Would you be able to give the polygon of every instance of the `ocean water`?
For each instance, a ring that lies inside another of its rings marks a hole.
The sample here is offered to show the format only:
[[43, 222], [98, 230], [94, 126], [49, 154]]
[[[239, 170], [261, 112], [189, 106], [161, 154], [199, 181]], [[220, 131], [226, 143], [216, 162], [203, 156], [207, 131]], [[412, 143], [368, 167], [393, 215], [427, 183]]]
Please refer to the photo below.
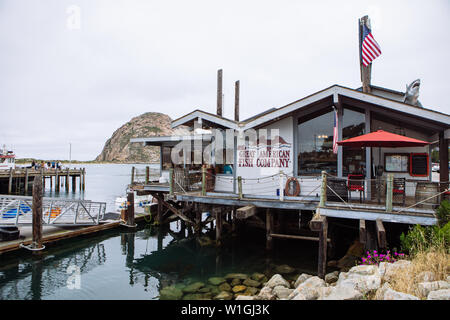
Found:
[[[0, 300], [11, 300], [34, 299], [36, 300], [71, 299], [89, 300], [94, 299], [159, 299], [159, 292], [164, 287], [175, 284], [186, 284], [195, 281], [205, 281], [212, 276], [223, 276], [228, 273], [235, 272], [248, 273], [257, 272], [266, 273], [269, 277], [280, 264], [287, 264], [296, 269], [292, 276], [304, 272], [312, 274], [316, 273], [317, 249], [317, 242], [277, 240], [273, 251], [269, 256], [265, 251], [265, 232], [247, 228], [236, 237], [229, 237], [222, 248], [211, 246], [201, 246], [195, 237], [188, 238], [187, 233], [179, 234], [180, 226], [176, 221], [165, 227], [156, 227], [146, 222], [133, 231], [123, 228], [105, 231], [94, 235], [65, 240], [57, 243], [48, 245], [40, 256], [33, 256], [30, 252], [23, 250], [0, 256]], [[45, 196], [56, 196], [107, 202], [107, 211], [115, 211], [114, 201], [116, 197], [125, 195], [126, 187], [130, 180], [131, 169], [133, 165], [113, 164], [86, 164], [86, 189], [84, 193], [76, 192], [56, 194], [48, 189]], [[214, 233], [204, 229], [205, 236], [214, 237]], [[146, 165], [134, 165], [142, 170]]]

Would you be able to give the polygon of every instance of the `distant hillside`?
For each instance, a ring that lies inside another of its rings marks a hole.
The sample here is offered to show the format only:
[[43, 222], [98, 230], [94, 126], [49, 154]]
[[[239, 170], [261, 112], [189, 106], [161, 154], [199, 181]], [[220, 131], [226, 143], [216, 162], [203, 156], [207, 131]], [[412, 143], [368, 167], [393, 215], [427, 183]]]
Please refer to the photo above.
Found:
[[167, 114], [149, 112], [133, 118], [118, 129], [112, 134], [111, 138], [107, 140], [102, 152], [96, 157], [95, 161], [116, 162], [141, 163], [152, 163], [159, 162], [159, 147], [153, 146], [144, 146], [139, 143], [130, 143], [130, 138], [141, 138], [153, 136], [165, 136], [175, 134], [181, 134], [188, 131], [184, 128], [177, 129], [175, 133], [171, 126], [171, 119]]

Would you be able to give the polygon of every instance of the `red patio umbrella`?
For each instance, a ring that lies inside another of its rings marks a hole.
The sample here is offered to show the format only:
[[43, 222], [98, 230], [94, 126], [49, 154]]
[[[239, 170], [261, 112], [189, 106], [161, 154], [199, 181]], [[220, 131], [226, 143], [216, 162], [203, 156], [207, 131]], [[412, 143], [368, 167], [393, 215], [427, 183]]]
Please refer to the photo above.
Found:
[[345, 140], [339, 141], [336, 144], [349, 147], [379, 147], [379, 158], [381, 161], [381, 147], [389, 148], [404, 147], [416, 147], [428, 145], [431, 143], [424, 141], [388, 132], [381, 130], [380, 130], [366, 134]]
[[381, 130], [380, 130], [366, 134], [345, 140], [339, 141], [336, 143], [339, 145], [351, 147], [385, 147], [389, 148], [398, 147], [411, 147], [424, 146], [430, 144], [429, 142], [407, 137], [400, 135], [388, 132]]

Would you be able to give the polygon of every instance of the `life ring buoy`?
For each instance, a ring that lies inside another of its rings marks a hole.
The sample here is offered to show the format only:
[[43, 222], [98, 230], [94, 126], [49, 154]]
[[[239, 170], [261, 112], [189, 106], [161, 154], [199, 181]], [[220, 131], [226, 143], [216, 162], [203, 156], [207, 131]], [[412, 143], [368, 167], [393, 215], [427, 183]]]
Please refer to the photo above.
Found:
[[[291, 177], [286, 181], [285, 188], [285, 195], [290, 196], [298, 196], [300, 193], [300, 185], [298, 179], [295, 178], [295, 177]], [[290, 187], [293, 182], [295, 186], [295, 190], [292, 194], [291, 191], [292, 190]]]

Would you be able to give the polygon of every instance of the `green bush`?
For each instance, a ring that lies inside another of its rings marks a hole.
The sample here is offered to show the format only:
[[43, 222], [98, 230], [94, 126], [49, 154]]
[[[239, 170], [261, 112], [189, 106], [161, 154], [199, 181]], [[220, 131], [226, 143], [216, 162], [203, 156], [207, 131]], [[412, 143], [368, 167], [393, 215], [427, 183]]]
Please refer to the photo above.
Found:
[[402, 251], [407, 252], [411, 255], [414, 255], [419, 252], [422, 252], [434, 249], [437, 250], [444, 250], [449, 253], [450, 249], [450, 222], [449, 222], [441, 227], [438, 225], [427, 227], [416, 225], [407, 232], [406, 236], [403, 232], [400, 237]]
[[450, 214], [450, 202], [446, 200], [443, 200], [440, 204], [436, 211], [436, 215], [438, 220], [438, 224], [439, 226], [443, 226], [447, 224], [449, 222]]

